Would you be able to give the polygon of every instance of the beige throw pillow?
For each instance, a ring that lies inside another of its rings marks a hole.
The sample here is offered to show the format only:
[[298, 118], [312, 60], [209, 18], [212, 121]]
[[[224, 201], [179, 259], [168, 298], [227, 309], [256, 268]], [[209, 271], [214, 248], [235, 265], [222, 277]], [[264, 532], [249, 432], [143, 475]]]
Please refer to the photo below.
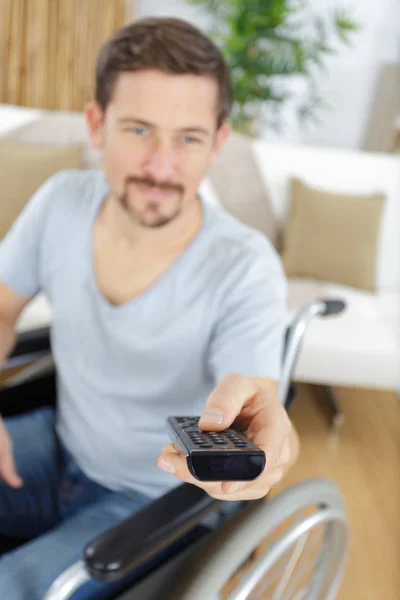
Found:
[[372, 291], [376, 291], [376, 272], [377, 250], [384, 198], [382, 194], [362, 195], [348, 195], [333, 193], [314, 188], [297, 179], [291, 181], [291, 206], [284, 235], [282, 258], [287, 277], [303, 277], [328, 281]]
[[0, 239], [2, 239], [27, 202], [36, 191], [50, 176], [63, 169], [76, 169], [80, 168], [82, 148], [78, 145], [63, 148], [29, 144], [20, 144], [8, 142], [0, 142], [0, 186], [1, 192], [0, 207]]
[[213, 166], [209, 169], [208, 176], [223, 207], [234, 216], [246, 224], [264, 233], [277, 249], [279, 242], [279, 228], [273, 212], [269, 197], [262, 180], [252, 149], [252, 138], [236, 132], [232, 131], [222, 151], [221, 155]]

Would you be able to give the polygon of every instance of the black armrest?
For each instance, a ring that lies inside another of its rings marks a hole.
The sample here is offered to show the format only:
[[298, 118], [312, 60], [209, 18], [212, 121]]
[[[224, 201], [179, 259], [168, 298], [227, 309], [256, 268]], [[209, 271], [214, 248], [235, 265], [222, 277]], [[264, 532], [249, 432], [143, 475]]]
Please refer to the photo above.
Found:
[[84, 556], [87, 568], [93, 578], [103, 581], [116, 581], [128, 574], [194, 528], [209, 513], [214, 512], [220, 508], [222, 501], [214, 499], [198, 487], [190, 484], [182, 484], [165, 495], [149, 504], [121, 523], [102, 534], [93, 540], [85, 547]]
[[50, 327], [43, 327], [40, 328], [19, 333], [14, 347], [8, 358], [15, 358], [20, 356], [43, 351], [50, 350]]

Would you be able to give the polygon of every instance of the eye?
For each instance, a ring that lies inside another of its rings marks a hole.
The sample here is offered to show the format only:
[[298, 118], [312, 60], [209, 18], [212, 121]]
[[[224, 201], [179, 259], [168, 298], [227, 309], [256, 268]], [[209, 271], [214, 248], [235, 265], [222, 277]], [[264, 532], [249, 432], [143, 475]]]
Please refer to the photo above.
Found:
[[182, 137], [182, 141], [183, 140], [185, 144], [190, 144], [199, 143], [200, 141], [200, 140], [192, 136], [186, 135]]
[[144, 127], [140, 127], [140, 126], [133, 128], [131, 131], [136, 135], [142, 137], [146, 135], [147, 135], [148, 131], [149, 130]]

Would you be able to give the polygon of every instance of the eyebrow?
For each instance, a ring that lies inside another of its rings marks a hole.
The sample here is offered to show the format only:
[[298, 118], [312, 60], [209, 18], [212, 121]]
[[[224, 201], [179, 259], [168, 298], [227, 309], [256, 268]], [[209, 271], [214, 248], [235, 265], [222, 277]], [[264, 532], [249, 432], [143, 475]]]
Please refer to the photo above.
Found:
[[[128, 124], [139, 124], [146, 127], [156, 127], [156, 125], [145, 120], [132, 117], [122, 117], [117, 119], [119, 123]], [[204, 128], [197, 126], [188, 127], [180, 128], [179, 131], [184, 132], [198, 133], [203, 135], [210, 136], [211, 132]]]

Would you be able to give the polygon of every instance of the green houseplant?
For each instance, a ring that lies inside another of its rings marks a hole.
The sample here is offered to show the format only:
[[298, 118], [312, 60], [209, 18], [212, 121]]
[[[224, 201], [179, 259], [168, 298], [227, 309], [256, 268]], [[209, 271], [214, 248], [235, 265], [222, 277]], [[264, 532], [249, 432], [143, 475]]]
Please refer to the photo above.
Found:
[[[267, 128], [280, 129], [286, 105], [295, 97], [303, 96], [296, 105], [296, 117], [301, 125], [305, 125], [312, 120], [318, 120], [318, 111], [329, 106], [318, 94], [317, 77], [320, 70], [325, 67], [324, 61], [328, 55], [337, 51], [336, 42], [349, 44], [351, 34], [359, 28], [345, 10], [336, 9], [324, 15], [313, 11], [308, 0], [188, 0], [188, 2], [203, 7], [211, 20], [209, 35], [220, 47], [231, 69], [234, 95], [234, 104], [231, 121], [235, 129], [254, 136]], [[293, 82], [297, 82], [297, 89], [293, 91]]]

